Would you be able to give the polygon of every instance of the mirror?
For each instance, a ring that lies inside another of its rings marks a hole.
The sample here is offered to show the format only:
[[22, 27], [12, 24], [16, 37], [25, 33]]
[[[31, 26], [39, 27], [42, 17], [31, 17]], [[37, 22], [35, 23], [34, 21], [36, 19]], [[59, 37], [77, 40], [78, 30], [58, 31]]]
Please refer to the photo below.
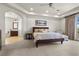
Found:
[[18, 22], [15, 22], [14, 20], [13, 25], [13, 29], [18, 29]]

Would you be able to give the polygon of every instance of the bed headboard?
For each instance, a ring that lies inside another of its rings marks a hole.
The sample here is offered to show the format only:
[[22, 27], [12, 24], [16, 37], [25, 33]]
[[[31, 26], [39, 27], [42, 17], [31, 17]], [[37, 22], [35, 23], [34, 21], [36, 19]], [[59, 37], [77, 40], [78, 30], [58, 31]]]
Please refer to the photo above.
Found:
[[49, 27], [33, 27], [33, 32], [37, 32], [44, 31], [49, 29]]

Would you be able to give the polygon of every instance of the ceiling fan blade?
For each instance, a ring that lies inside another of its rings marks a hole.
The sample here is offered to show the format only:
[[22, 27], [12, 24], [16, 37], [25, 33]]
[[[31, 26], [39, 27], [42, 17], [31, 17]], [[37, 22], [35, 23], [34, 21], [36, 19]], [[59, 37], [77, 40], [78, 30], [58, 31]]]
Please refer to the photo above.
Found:
[[49, 3], [48, 5], [50, 6], [48, 7], [52, 7], [53, 3]]

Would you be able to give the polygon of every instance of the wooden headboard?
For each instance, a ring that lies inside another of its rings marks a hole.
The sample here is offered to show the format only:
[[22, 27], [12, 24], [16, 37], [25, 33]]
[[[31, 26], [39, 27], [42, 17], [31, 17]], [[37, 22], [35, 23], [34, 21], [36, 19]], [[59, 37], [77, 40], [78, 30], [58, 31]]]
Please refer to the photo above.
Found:
[[49, 29], [49, 27], [33, 27], [33, 31], [34, 33], [36, 29]]

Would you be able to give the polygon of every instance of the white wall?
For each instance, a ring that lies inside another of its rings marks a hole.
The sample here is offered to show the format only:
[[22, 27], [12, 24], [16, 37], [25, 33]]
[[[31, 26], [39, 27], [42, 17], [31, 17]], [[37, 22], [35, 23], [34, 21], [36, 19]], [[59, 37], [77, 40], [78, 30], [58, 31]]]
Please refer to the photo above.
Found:
[[12, 23], [14, 19], [12, 18], [11, 18], [7, 17], [9, 18], [5, 17], [5, 31], [6, 37], [9, 36], [9, 32], [12, 28], [13, 27], [13, 23]]
[[26, 20], [23, 20], [23, 25], [24, 23], [23, 29], [24, 33], [28, 32], [32, 32], [32, 27], [36, 26], [35, 25], [35, 20], [46, 20], [47, 21], [47, 25], [50, 29], [50, 31], [58, 31], [60, 27], [59, 28], [59, 24], [60, 24], [58, 19], [54, 18], [45, 17], [39, 16], [33, 16], [29, 15], [31, 16], [27, 15], [26, 18]]
[[63, 33], [65, 33], [65, 18], [61, 18], [60, 21], [60, 31]]

